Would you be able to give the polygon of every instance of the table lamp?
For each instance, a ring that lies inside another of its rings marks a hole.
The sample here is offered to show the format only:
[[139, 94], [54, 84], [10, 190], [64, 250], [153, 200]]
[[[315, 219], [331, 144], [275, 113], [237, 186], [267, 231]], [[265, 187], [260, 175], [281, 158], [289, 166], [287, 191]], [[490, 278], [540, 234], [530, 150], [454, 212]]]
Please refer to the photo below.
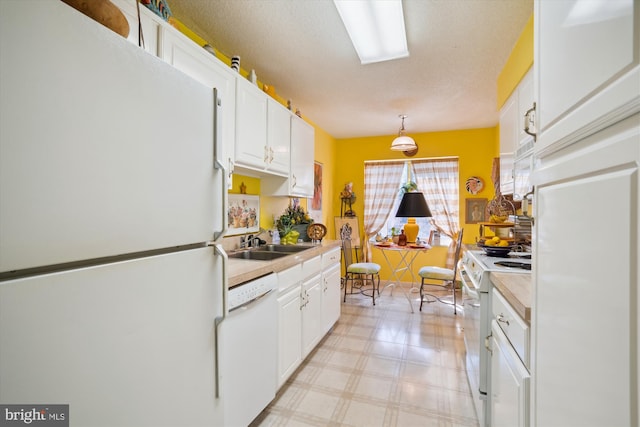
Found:
[[419, 226], [416, 222], [415, 217], [431, 217], [432, 215], [422, 192], [405, 192], [402, 199], [399, 207], [395, 216], [408, 218], [408, 222], [404, 225], [404, 230], [408, 243], [415, 243], [419, 230]]

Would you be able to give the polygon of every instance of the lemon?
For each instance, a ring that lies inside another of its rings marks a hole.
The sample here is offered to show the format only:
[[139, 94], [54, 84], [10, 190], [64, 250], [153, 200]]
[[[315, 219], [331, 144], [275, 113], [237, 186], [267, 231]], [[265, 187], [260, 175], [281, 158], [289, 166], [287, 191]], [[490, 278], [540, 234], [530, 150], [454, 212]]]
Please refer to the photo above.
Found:
[[496, 246], [496, 242], [495, 242], [491, 239], [487, 240], [486, 240], [484, 244], [486, 246]]
[[498, 246], [505, 247], [509, 246], [509, 242], [506, 240], [501, 240], [498, 244]]
[[491, 240], [495, 243], [499, 243], [501, 240], [501, 238], [497, 236], [494, 236]]

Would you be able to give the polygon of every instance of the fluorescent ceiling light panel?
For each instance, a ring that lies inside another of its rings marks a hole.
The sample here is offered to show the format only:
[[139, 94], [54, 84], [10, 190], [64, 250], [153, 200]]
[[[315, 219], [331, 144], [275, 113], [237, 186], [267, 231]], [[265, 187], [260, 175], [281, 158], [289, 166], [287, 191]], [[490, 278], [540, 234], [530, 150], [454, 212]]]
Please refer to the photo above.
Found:
[[333, 0], [362, 64], [367, 64], [401, 58], [409, 56], [407, 43], [402, 4], [401, 0]]

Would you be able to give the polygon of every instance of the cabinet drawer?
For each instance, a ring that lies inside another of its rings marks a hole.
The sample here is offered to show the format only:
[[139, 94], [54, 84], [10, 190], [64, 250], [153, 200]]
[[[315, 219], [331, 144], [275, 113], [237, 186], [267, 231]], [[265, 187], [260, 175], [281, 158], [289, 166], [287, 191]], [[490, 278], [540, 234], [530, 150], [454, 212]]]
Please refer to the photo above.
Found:
[[300, 263], [290, 268], [277, 273], [279, 293], [281, 293], [299, 282], [301, 277], [302, 267]]
[[321, 254], [317, 256], [303, 262], [302, 267], [302, 278], [305, 279], [311, 276], [320, 272], [322, 268], [322, 259]]
[[337, 248], [331, 250], [331, 251], [327, 252], [322, 255], [322, 269], [323, 271], [332, 266], [333, 264], [340, 263], [341, 259], [341, 251], [340, 247], [335, 247]]
[[493, 318], [504, 332], [506, 336], [520, 358], [527, 368], [530, 368], [530, 335], [529, 327], [525, 322], [515, 311], [501, 294], [494, 288], [492, 300], [492, 306]]

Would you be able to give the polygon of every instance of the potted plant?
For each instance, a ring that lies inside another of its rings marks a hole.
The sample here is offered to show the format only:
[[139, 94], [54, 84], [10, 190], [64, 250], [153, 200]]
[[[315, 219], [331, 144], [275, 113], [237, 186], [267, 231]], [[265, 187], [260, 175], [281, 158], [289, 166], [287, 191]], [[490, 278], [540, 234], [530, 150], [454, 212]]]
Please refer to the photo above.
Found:
[[282, 215], [278, 219], [276, 222], [276, 226], [279, 232], [281, 238], [281, 242], [285, 244], [290, 243], [295, 244], [299, 238], [305, 241], [311, 241], [307, 234], [307, 228], [313, 221], [300, 205], [287, 207]]

